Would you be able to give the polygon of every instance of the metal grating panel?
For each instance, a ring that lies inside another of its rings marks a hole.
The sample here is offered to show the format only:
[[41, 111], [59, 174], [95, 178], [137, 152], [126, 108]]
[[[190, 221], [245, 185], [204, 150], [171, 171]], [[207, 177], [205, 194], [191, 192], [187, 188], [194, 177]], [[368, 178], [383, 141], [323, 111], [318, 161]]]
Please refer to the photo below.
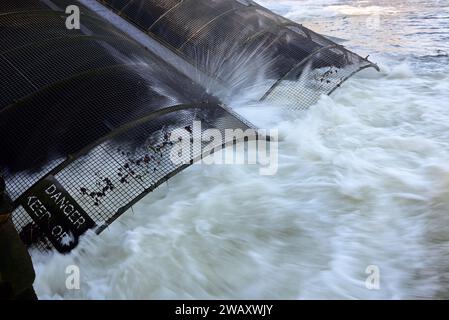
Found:
[[[148, 48], [144, 48], [97, 16], [82, 8], [82, 30], [67, 30], [65, 26], [65, 13], [53, 11], [41, 2], [21, 0], [20, 6], [14, 7], [15, 0], [3, 2], [0, 18], [0, 62], [2, 93], [0, 100], [0, 166], [5, 175], [8, 191], [15, 201], [16, 207], [13, 219], [23, 241], [42, 250], [54, 248], [61, 252], [70, 251], [78, 242], [81, 235], [90, 227], [100, 232], [138, 200], [200, 157], [202, 149], [194, 150], [186, 163], [175, 164], [169, 156], [172, 148], [183, 141], [170, 141], [171, 131], [183, 127], [186, 141], [192, 139], [189, 130], [194, 120], [201, 120], [203, 131], [209, 128], [228, 129], [246, 129], [251, 126], [220, 104], [219, 100], [206, 92], [203, 88], [162, 60]], [[217, 141], [217, 149], [227, 141]]]
[[[141, 17], [152, 12], [159, 12], [160, 1], [147, 0], [144, 5], [134, 5], [134, 11], [125, 13], [111, 0], [100, 1], [112, 8], [126, 19], [137, 26], [184, 58], [188, 62], [220, 82], [229, 89], [231, 96], [254, 87], [265, 88], [265, 93], [259, 99], [270, 99], [274, 101], [278, 96], [282, 96], [288, 86], [289, 96], [288, 104], [297, 108], [306, 108], [315, 103], [322, 94], [329, 94], [356, 72], [368, 67], [378, 68], [375, 64], [340, 46], [337, 50], [326, 49], [331, 46], [337, 46], [334, 42], [294, 22], [275, 14], [252, 1], [224, 0], [186, 0], [181, 3], [170, 4], [171, 8], [147, 29], [148, 22], [142, 27]], [[327, 77], [324, 85], [315, 90], [316, 86], [310, 85], [304, 79], [316, 78]], [[338, 80], [333, 79], [329, 82], [327, 67], [338, 69]], [[304, 65], [308, 61], [314, 61], [308, 68], [298, 68], [298, 65]], [[142, 1], [130, 1], [129, 5], [136, 3], [142, 4]], [[304, 74], [311, 71], [311, 75]]]

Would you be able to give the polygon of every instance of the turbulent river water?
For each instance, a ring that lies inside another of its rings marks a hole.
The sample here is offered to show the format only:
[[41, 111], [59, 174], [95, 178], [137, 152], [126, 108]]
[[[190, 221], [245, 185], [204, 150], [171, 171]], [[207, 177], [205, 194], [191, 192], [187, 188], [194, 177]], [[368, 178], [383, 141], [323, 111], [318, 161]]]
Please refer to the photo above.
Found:
[[[258, 126], [264, 128], [277, 128], [280, 133], [278, 174], [272, 176], [261, 176], [256, 166], [193, 166], [147, 197], [98, 237], [88, 236], [71, 255], [33, 253], [37, 277], [35, 285], [39, 297], [45, 299], [167, 299], [235, 299], [360, 299], [449, 298], [449, 0], [376, 1], [324, 0], [302, 1], [260, 0], [259, 3], [318, 32], [343, 39], [345, 46], [378, 63], [383, 71], [366, 70], [351, 79], [331, 97], [324, 97], [307, 111], [293, 112], [271, 105], [249, 105], [240, 98], [229, 104]], [[80, 290], [66, 290], [66, 271], [68, 265], [77, 265], [80, 269]], [[366, 285], [369, 269], [378, 275], [379, 286], [371, 291]]]

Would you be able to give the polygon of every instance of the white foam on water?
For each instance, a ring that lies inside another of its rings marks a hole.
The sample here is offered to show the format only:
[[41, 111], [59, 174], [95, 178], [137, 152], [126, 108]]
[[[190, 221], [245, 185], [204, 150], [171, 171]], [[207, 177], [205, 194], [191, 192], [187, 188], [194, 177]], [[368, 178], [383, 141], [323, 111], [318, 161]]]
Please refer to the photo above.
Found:
[[[271, 177], [260, 176], [257, 166], [193, 166], [175, 177], [128, 212], [100, 236], [87, 235], [81, 245], [69, 255], [33, 253], [37, 273], [36, 286], [39, 297], [46, 299], [76, 298], [101, 299], [191, 299], [195, 298], [270, 299], [316, 298], [321, 299], [448, 298], [449, 270], [449, 98], [449, 78], [444, 60], [433, 60], [422, 66], [410, 57], [376, 54], [371, 60], [381, 63], [382, 73], [366, 70], [350, 80], [331, 97], [324, 96], [316, 105], [304, 112], [289, 112], [275, 105], [249, 105], [244, 96], [235, 97], [229, 104], [259, 127], [280, 129], [279, 173]], [[259, 1], [276, 9], [300, 10], [318, 12], [316, 2], [282, 1]], [[69, 291], [65, 288], [66, 266], [79, 265], [81, 274], [81, 289]], [[380, 271], [380, 290], [366, 289], [366, 268], [371, 265], [378, 266]], [[357, 31], [346, 27], [347, 38], [357, 37]]]

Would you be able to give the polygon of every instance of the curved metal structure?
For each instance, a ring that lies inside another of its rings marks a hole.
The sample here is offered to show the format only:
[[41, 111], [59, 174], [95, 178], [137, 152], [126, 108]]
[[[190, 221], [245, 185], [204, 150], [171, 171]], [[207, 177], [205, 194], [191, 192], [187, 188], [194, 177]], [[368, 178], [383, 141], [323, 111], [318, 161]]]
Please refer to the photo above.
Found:
[[[314, 103], [322, 93], [329, 94], [355, 73], [364, 68], [377, 67], [367, 60], [304, 27], [279, 16], [248, 0], [99, 0], [147, 34], [154, 45], [144, 46], [87, 7], [81, 4], [101, 6], [94, 0], [76, 0], [81, 9], [81, 29], [67, 29], [65, 8], [75, 0], [1, 0], [0, 6], [0, 167], [4, 171], [9, 191], [15, 201], [14, 221], [23, 241], [44, 250], [54, 248], [61, 252], [68, 252], [78, 244], [79, 237], [91, 228], [100, 232], [138, 200], [203, 156], [203, 144], [194, 145], [185, 162], [175, 163], [171, 157], [172, 148], [192, 139], [192, 122], [201, 121], [203, 131], [212, 128], [245, 130], [254, 127], [221, 104], [226, 95], [233, 96], [257, 86], [263, 93], [262, 100], [280, 100], [297, 108], [304, 108]], [[211, 82], [226, 90], [218, 97], [212, 95]], [[214, 141], [212, 151], [237, 141]], [[184, 134], [173, 141], [172, 133], [181, 128]], [[166, 59], [163, 52], [173, 54], [173, 59]]]

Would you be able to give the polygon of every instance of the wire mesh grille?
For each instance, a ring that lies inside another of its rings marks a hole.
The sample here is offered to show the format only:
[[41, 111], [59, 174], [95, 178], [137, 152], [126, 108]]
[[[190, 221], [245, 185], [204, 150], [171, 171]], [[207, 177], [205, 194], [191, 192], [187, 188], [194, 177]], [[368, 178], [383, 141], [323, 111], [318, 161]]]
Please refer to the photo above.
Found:
[[[127, 1], [97, 0], [113, 9], [120, 15], [146, 32], [184, 58], [196, 67], [216, 79], [220, 80], [234, 95], [254, 87], [265, 88], [265, 93], [260, 99], [274, 101], [288, 91], [288, 105], [298, 108], [305, 108], [315, 103], [322, 94], [329, 94], [356, 72], [367, 67], [378, 67], [371, 62], [340, 46], [338, 50], [326, 49], [325, 53], [317, 52], [335, 44], [330, 40], [298, 24], [275, 14], [252, 1], [246, 0], [200, 0], [164, 1], [163, 7], [160, 0], [131, 0]], [[315, 90], [315, 86], [309, 86], [305, 79], [327, 77], [328, 73], [327, 67], [338, 69], [339, 81], [334, 79]], [[309, 60], [315, 61], [307, 68], [298, 68], [297, 65]], [[122, 8], [134, 8], [127, 10]]]
[[[186, 142], [191, 139], [190, 129], [194, 120], [201, 121], [203, 130], [216, 127], [221, 130], [237, 128], [243, 129], [250, 128], [249, 124], [224, 107], [202, 87], [159, 58], [157, 54], [131, 40], [108, 23], [82, 7], [82, 26], [80, 30], [68, 30], [65, 25], [66, 15], [60, 11], [54, 11], [41, 2], [30, 0], [2, 1], [0, 17], [0, 84], [2, 88], [0, 99], [0, 166], [4, 171], [8, 189], [17, 207], [12, 217], [24, 243], [42, 250], [53, 248], [66, 253], [78, 243], [78, 239], [88, 228], [95, 227], [98, 233], [138, 200], [175, 174], [189, 166], [192, 160], [199, 157], [202, 149], [193, 150], [186, 163], [174, 163], [170, 157], [172, 148], [183, 141], [169, 141], [171, 131], [183, 127]], [[83, 228], [77, 230], [69, 228], [77, 224]], [[216, 141], [218, 148], [225, 141]], [[61, 215], [55, 216], [55, 206]]]
[[[194, 120], [201, 120], [204, 129], [246, 129], [253, 126], [221, 105], [219, 100], [204, 89], [202, 80], [188, 77], [174, 66], [167, 63], [155, 52], [135, 42], [102, 18], [80, 5], [82, 26], [80, 30], [68, 30], [65, 25], [66, 14], [61, 9], [73, 1], [2, 0], [0, 4], [0, 119], [0, 166], [5, 172], [8, 188], [17, 206], [13, 218], [23, 241], [42, 250], [54, 247], [64, 253], [77, 244], [80, 235], [94, 225], [99, 233], [135, 202], [200, 157], [203, 145], [192, 151], [186, 163], [173, 163], [169, 151], [191, 138], [190, 126]], [[278, 101], [296, 108], [305, 108], [314, 103], [321, 94], [329, 94], [357, 71], [375, 65], [309, 29], [281, 17], [248, 0], [98, 0], [172, 50], [186, 61], [222, 84], [232, 96], [256, 86], [264, 90], [263, 100]], [[176, 128], [184, 128], [184, 134], [177, 142], [168, 139]], [[61, 209], [61, 217], [51, 219], [47, 205]], [[69, 220], [84, 226], [80, 231], [67, 229]], [[47, 203], [39, 202], [36, 195], [48, 195]], [[218, 147], [230, 142], [216, 141]]]

